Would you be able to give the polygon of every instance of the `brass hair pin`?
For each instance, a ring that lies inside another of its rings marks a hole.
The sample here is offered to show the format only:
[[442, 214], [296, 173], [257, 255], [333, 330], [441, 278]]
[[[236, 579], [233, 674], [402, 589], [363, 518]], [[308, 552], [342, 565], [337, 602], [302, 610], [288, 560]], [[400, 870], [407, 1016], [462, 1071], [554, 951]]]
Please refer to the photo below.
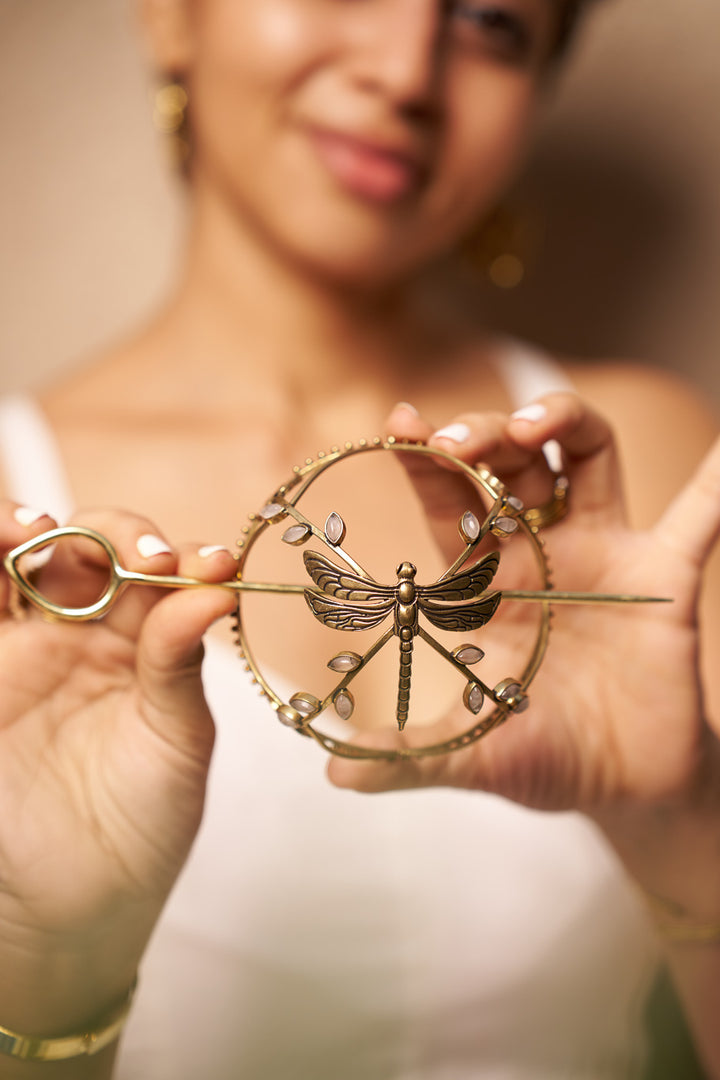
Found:
[[[544, 544], [539, 537], [538, 513], [526, 509], [487, 468], [469, 466], [445, 452], [419, 444], [377, 439], [338, 447], [305, 462], [257, 513], [252, 514], [240, 541], [236, 578], [213, 583], [185, 577], [142, 573], [124, 568], [111, 541], [96, 531], [76, 525], [52, 529], [11, 550], [4, 559], [5, 570], [20, 595], [49, 619], [87, 621], [104, 617], [128, 586], [142, 585], [172, 589], [221, 588], [237, 593], [237, 640], [248, 670], [283, 723], [315, 739], [331, 753], [352, 757], [393, 759], [445, 753], [470, 744], [528, 705], [527, 688], [540, 667], [549, 639], [551, 605], [625, 605], [667, 602], [655, 596], [553, 590]], [[312, 483], [330, 467], [350, 457], [376, 450], [422, 454], [444, 459], [465, 475], [490, 505], [483, 520], [470, 509], [461, 516], [458, 528], [463, 547], [454, 563], [431, 585], [417, 585], [415, 564], [405, 560], [398, 566], [396, 582], [377, 582], [345, 549], [347, 527], [340, 513], [333, 510], [321, 524], [313, 520], [297, 505]], [[331, 706], [342, 721], [350, 721], [356, 704], [349, 685], [393, 638], [399, 642], [398, 681], [394, 714], [399, 732], [403, 732], [409, 716], [415, 641], [419, 638], [464, 678], [463, 704], [475, 721], [469, 730], [437, 744], [374, 748], [331, 736], [315, 727], [313, 722]], [[287, 698], [276, 691], [254, 655], [243, 620], [242, 598], [249, 594], [301, 595], [315, 618], [328, 628], [349, 632], [368, 630], [393, 620], [363, 654], [344, 649], [329, 660], [326, 667], [341, 677], [323, 698], [301, 688]], [[472, 669], [486, 654], [473, 642], [448, 649], [423, 623], [445, 632], [471, 633], [488, 624], [504, 601], [538, 604], [541, 612], [535, 642], [521, 675], [506, 677], [491, 688]], [[107, 563], [107, 580], [101, 595], [89, 605], [69, 606], [45, 596], [36, 583], [34, 570], [21, 567], [24, 559], [31, 555], [30, 566], [37, 565], [38, 554], [61, 540], [76, 538], [100, 545]], [[301, 559], [313, 585], [247, 581], [243, 576], [247, 556], [260, 536], [283, 522], [282, 542], [292, 547], [303, 547], [312, 539], [331, 554], [306, 548]], [[532, 549], [542, 588], [536, 589], [490, 589], [500, 563], [499, 546], [517, 534], [525, 537]], [[542, 514], [557, 522], [567, 509], [568, 485], [555, 479], [555, 488], [562, 491], [562, 515]], [[492, 536], [496, 549], [481, 555], [479, 545]]]

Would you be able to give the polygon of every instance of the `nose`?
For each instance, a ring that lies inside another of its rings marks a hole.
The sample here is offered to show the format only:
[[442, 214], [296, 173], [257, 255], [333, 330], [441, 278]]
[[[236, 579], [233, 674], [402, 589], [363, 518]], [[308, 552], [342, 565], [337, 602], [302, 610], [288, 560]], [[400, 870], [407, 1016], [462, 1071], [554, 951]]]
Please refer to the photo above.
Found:
[[407, 111], [424, 110], [431, 105], [437, 93], [442, 59], [442, 5], [436, 0], [372, 0], [355, 8], [357, 20], [353, 56], [355, 78], [364, 88], [383, 95], [395, 106]]

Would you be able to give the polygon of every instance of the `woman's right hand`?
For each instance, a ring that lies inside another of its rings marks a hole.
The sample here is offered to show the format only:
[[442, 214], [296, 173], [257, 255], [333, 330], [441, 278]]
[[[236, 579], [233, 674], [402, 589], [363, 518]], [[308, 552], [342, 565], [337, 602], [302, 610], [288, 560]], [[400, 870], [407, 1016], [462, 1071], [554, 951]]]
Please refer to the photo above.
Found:
[[[216, 588], [170, 592], [148, 587], [127, 589], [103, 621], [84, 623], [49, 622], [31, 608], [17, 620], [10, 611], [11, 587], [4, 570], [0, 578], [0, 954], [4, 990], [0, 988], [0, 1024], [25, 1032], [59, 1033], [96, 1015], [127, 991], [155, 922], [186, 857], [200, 822], [214, 731], [201, 686], [202, 635], [215, 620], [234, 609], [233, 594]], [[172, 551], [148, 520], [115, 511], [84, 515], [79, 523], [107, 535], [127, 569], [220, 581], [232, 577], [236, 562], [224, 548], [203, 557], [197, 547]], [[41, 590], [61, 561], [63, 587], [80, 598], [99, 581], [98, 552], [75, 540], [38, 573]], [[54, 525], [47, 516], [33, 521], [13, 503], [0, 502], [0, 555]]]

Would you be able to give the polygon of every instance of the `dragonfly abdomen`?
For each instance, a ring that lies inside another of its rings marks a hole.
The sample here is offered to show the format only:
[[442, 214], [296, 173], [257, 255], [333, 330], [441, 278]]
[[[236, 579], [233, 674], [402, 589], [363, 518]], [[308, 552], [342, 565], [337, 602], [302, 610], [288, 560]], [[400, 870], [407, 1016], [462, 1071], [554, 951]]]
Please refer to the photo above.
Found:
[[414, 582], [416, 568], [412, 563], [404, 562], [398, 568], [397, 604], [395, 614], [395, 630], [400, 642], [399, 678], [396, 717], [399, 731], [403, 730], [408, 718], [412, 668], [412, 655], [414, 638], [417, 632], [418, 620], [417, 592]]
[[414, 639], [413, 629], [408, 626], [404, 626], [399, 629], [400, 649], [399, 675], [396, 717], [399, 731], [403, 730], [408, 718], [412, 669], [412, 658]]

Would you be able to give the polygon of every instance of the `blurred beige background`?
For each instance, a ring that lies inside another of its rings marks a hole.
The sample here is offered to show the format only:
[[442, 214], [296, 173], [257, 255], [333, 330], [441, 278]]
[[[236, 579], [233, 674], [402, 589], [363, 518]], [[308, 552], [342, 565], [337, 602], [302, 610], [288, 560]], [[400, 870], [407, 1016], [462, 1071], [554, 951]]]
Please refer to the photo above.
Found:
[[[525, 283], [511, 292], [488, 290], [496, 323], [567, 354], [635, 356], [686, 372], [720, 400], [720, 225], [720, 64], [720, 6], [716, 0], [603, 0], [582, 38], [531, 161], [518, 205], [534, 237]], [[31, 386], [84, 357], [139, 319], [159, 300], [170, 278], [181, 227], [181, 198], [149, 121], [151, 84], [133, 35], [132, 0], [0, 0], [0, 389]]]

